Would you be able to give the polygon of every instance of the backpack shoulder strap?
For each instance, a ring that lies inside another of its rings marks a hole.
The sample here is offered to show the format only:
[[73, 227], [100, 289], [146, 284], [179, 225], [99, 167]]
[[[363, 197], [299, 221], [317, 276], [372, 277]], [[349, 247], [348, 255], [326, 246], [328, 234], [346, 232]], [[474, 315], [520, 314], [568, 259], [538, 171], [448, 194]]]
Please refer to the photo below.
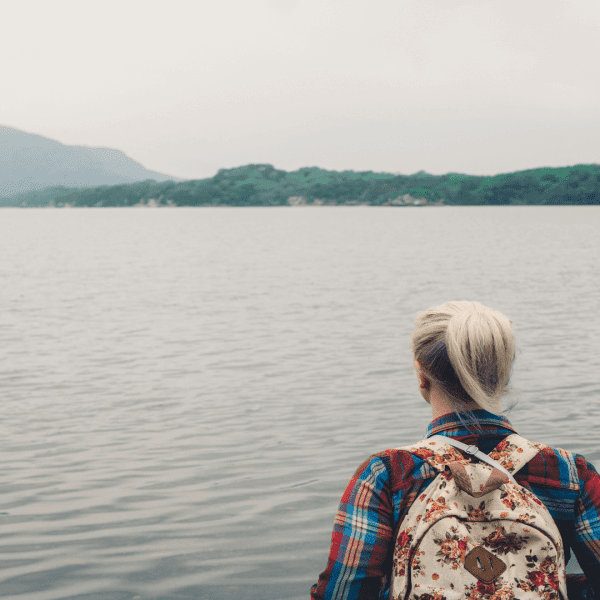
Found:
[[540, 452], [546, 445], [539, 443], [530, 441], [516, 434], [511, 434], [498, 444], [494, 450], [490, 452], [489, 457], [497, 462], [508, 471], [512, 476], [516, 473]]
[[470, 462], [463, 457], [461, 453], [456, 450], [443, 439], [441, 440], [437, 437], [431, 437], [419, 441], [412, 445], [398, 448], [398, 450], [403, 450], [407, 451], [423, 460], [435, 470], [441, 472], [445, 471], [445, 466], [453, 462], [459, 462], [466, 465]]
[[512, 473], [516, 473], [538, 454], [540, 451], [549, 450], [555, 454], [560, 464], [559, 469], [561, 474], [559, 487], [572, 490], [580, 490], [579, 478], [574, 457], [571, 452], [558, 448], [551, 448], [544, 444], [530, 441], [515, 434], [513, 434], [504, 439], [489, 455], [496, 460]]

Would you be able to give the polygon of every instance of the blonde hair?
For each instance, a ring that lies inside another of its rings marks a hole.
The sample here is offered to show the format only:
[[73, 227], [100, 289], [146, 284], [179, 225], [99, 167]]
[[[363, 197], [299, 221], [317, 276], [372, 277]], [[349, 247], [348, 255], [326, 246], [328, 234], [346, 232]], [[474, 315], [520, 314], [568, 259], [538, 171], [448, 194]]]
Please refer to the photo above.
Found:
[[446, 303], [418, 314], [411, 340], [411, 350], [426, 376], [435, 382], [454, 402], [458, 411], [464, 403], [474, 401], [479, 407], [495, 413], [500, 413], [501, 397], [508, 392], [508, 385], [514, 354], [514, 336], [509, 319], [501, 313], [475, 302], [457, 301]]

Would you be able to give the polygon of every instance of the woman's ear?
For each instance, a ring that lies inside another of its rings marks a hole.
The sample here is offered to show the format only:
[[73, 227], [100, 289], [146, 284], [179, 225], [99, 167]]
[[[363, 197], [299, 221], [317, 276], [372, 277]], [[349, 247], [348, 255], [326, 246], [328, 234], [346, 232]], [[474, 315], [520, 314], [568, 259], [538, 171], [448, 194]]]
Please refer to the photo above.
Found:
[[424, 399], [429, 403], [430, 402], [429, 393], [430, 395], [431, 381], [424, 373], [419, 362], [415, 360], [414, 363], [415, 371], [419, 384], [419, 390]]
[[423, 372], [421, 366], [419, 362], [415, 360], [414, 363], [416, 375], [419, 382], [420, 389], [429, 389], [430, 383], [429, 379], [427, 377]]

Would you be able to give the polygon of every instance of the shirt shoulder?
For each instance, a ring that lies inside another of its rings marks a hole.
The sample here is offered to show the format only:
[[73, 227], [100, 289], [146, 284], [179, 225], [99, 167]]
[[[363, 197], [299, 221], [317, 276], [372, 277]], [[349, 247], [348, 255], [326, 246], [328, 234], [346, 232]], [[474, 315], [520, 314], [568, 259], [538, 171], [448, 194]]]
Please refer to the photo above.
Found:
[[531, 485], [567, 490], [578, 491], [589, 482], [593, 480], [598, 480], [598, 474], [594, 466], [581, 455], [572, 453], [563, 449], [545, 446], [523, 469], [521, 475], [525, 477]]
[[411, 488], [419, 481], [434, 478], [438, 474], [425, 461], [404, 448], [386, 449], [386, 450], [373, 454], [360, 465], [353, 475], [353, 480], [364, 480], [383, 477], [393, 493]]
[[593, 464], [589, 462], [581, 455], [575, 454], [574, 457], [575, 462], [580, 485], [585, 491], [586, 495], [595, 506], [600, 508], [600, 476]]

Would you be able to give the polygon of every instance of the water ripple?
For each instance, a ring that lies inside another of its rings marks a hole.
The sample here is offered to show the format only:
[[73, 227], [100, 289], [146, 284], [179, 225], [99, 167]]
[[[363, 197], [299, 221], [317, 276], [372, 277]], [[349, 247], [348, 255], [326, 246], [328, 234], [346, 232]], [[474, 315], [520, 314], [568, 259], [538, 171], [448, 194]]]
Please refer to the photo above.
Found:
[[325, 564], [334, 513], [343, 488], [357, 466], [371, 453], [418, 439], [429, 420], [428, 408], [418, 396], [408, 346], [415, 312], [449, 299], [473, 298], [506, 312], [513, 320], [519, 348], [513, 381], [515, 406], [510, 417], [523, 435], [579, 452], [600, 463], [593, 426], [600, 417], [600, 342], [597, 215], [595, 207], [517, 207], [496, 209], [224, 210], [3, 210], [0, 225], [0, 301], [4, 309], [0, 325], [0, 381], [3, 391], [2, 468], [0, 482], [0, 592], [4, 599], [35, 600], [239, 599], [292, 600], [303, 598]]

